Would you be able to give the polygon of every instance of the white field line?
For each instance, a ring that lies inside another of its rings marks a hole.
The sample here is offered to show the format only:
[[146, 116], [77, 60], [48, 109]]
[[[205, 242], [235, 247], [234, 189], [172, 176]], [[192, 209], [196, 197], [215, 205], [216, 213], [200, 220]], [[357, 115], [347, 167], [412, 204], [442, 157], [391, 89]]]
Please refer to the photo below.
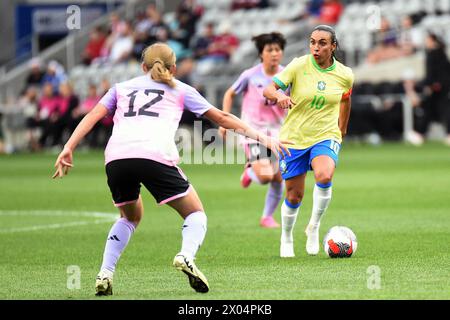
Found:
[[4, 210], [0, 210], [0, 216], [48, 216], [53, 217], [57, 216], [59, 217], [63, 216], [76, 217], [87, 217], [100, 218], [93, 221], [77, 221], [62, 223], [58, 223], [42, 225], [36, 225], [24, 227], [0, 229], [0, 234], [4, 234], [11, 233], [33, 231], [47, 229], [57, 229], [67, 227], [71, 227], [92, 224], [110, 223], [118, 218], [118, 214], [107, 213], [97, 212], [90, 212], [84, 211], [80, 212], [74, 211], [62, 211], [36, 210], [28, 211]]

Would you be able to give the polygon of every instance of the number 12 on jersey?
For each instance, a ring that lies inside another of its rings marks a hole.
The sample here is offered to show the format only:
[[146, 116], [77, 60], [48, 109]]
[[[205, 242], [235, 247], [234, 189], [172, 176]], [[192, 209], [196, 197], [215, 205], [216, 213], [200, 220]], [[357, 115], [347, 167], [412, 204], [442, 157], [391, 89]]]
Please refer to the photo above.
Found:
[[126, 96], [130, 97], [129, 105], [129, 109], [128, 110], [124, 115], [126, 117], [133, 117], [138, 115], [142, 115], [154, 117], [159, 117], [159, 114], [155, 112], [150, 111], [146, 110], [163, 99], [164, 91], [162, 90], [151, 89], [147, 89], [143, 91], [145, 92], [144, 93], [147, 97], [149, 93], [153, 93], [158, 95], [157, 96], [147, 103], [141, 106], [138, 110], [138, 112], [134, 111], [134, 104], [137, 94], [140, 90], [135, 90], [133, 91], [129, 94]]

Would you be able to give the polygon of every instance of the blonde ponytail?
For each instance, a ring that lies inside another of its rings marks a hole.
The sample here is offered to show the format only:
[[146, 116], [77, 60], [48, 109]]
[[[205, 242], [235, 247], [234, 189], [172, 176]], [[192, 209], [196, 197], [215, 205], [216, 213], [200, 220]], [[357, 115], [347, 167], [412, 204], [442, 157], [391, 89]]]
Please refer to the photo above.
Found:
[[175, 84], [173, 76], [170, 70], [172, 66], [176, 64], [176, 59], [175, 55], [173, 51], [168, 45], [161, 43], [155, 43], [144, 50], [142, 54], [142, 58], [143, 62], [146, 66], [150, 73], [151, 77], [154, 81], [161, 82], [166, 84], [173, 88]]

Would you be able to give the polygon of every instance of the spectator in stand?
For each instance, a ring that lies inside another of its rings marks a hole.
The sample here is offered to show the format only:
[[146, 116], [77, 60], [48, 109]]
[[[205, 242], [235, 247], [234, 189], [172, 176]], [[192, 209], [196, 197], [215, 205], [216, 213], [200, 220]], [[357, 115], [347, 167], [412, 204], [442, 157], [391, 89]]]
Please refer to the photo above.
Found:
[[261, 8], [265, 8], [269, 6], [269, 1], [267, 0], [233, 0], [231, 6], [231, 10], [248, 9]]
[[71, 129], [74, 129], [85, 115], [90, 111], [92, 110], [99, 100], [99, 97], [97, 93], [97, 88], [95, 84], [91, 83], [89, 85], [87, 97], [76, 107], [72, 110], [72, 118], [74, 122]]
[[154, 19], [155, 15], [154, 12], [157, 11], [156, 6], [153, 2], [146, 7], [145, 13], [141, 17], [141, 14], [138, 14], [138, 21], [135, 25], [134, 30], [134, 43], [132, 51], [132, 56], [136, 61], [140, 61], [142, 52], [146, 47], [150, 45], [150, 38], [149, 34], [150, 30], [155, 23]]
[[203, 31], [202, 35], [196, 39], [195, 39], [193, 47], [193, 55], [195, 59], [200, 59], [204, 57], [208, 54], [208, 48], [212, 42], [214, 38], [214, 25], [212, 22], [208, 22], [205, 26], [205, 28]]
[[82, 54], [84, 64], [89, 65], [95, 59], [101, 57], [102, 49], [106, 40], [106, 36], [101, 27], [97, 27], [92, 29], [89, 35], [89, 40]]
[[340, 0], [323, 0], [323, 2], [321, 6], [320, 7], [319, 13], [318, 20], [314, 21], [313, 25], [322, 24], [331, 25], [335, 25], [337, 24], [342, 13], [344, 9], [344, 7]]
[[308, 19], [310, 25], [314, 25], [319, 21], [320, 13], [324, 0], [311, 0], [307, 3], [307, 7], [305, 12], [303, 9], [300, 13], [293, 18], [289, 19], [282, 19], [278, 22], [283, 24], [295, 22], [302, 20]]
[[192, 72], [193, 68], [193, 61], [191, 57], [192, 53], [190, 49], [186, 49], [180, 42], [174, 39], [169, 38], [169, 30], [165, 28], [159, 28], [156, 37], [157, 42], [164, 43], [168, 45], [172, 49], [175, 54], [177, 58], [177, 74], [181, 74], [184, 78], [188, 77], [188, 74]]
[[109, 34], [115, 36], [118, 31], [120, 24], [124, 22], [121, 20], [119, 15], [115, 12], [114, 12], [110, 15], [109, 22]]
[[196, 21], [202, 16], [204, 12], [204, 8], [202, 5], [198, 4], [196, 0], [182, 0], [180, 4], [178, 5], [177, 9], [177, 13], [179, 13], [188, 12]]
[[384, 16], [381, 19], [380, 29], [373, 35], [373, 48], [368, 54], [366, 61], [372, 64], [377, 63], [381, 61], [398, 57], [402, 55], [401, 49], [398, 44], [397, 34], [396, 30], [392, 28], [390, 22]]
[[190, 49], [185, 49], [183, 45], [178, 41], [174, 39], [169, 38], [169, 32], [166, 28], [161, 28], [156, 36], [157, 38], [157, 42], [165, 43], [173, 50], [177, 57], [177, 62], [179, 66], [183, 60], [190, 57], [191, 53]]
[[37, 58], [32, 58], [29, 63], [30, 67], [30, 72], [26, 80], [26, 87], [28, 87], [31, 85], [36, 85], [40, 86], [42, 84], [42, 80], [44, 76], [45, 72], [41, 69], [41, 63], [39, 59]]
[[208, 48], [208, 57], [220, 61], [227, 62], [230, 58], [233, 53], [239, 45], [239, 39], [235, 35], [231, 33], [231, 26], [229, 22], [223, 21], [219, 26], [218, 31], [218, 35], [214, 36], [212, 42]]
[[412, 16], [403, 16], [401, 23], [401, 28], [399, 34], [399, 45], [402, 52], [404, 56], [409, 55], [415, 53], [419, 49], [423, 47], [424, 42], [424, 38], [422, 28], [414, 26], [414, 22]]
[[135, 60], [140, 61], [142, 52], [148, 45], [149, 47], [150, 40], [147, 32], [144, 32], [135, 28], [134, 33], [134, 42], [132, 52], [132, 56]]
[[189, 13], [182, 12], [184, 13], [177, 13], [176, 19], [169, 25], [170, 31], [173, 39], [181, 43], [184, 48], [188, 48], [192, 37], [195, 33], [195, 20], [191, 17]]
[[150, 4], [146, 7], [145, 13], [142, 17], [138, 19], [138, 21], [135, 26], [135, 31], [138, 32], [147, 34], [154, 23], [153, 18], [152, 20], [153, 13], [156, 9], [156, 5], [154, 3]]
[[58, 112], [59, 118], [57, 122], [55, 131], [56, 137], [56, 144], [62, 143], [63, 134], [67, 131], [72, 132], [76, 126], [76, 120], [73, 116], [73, 111], [78, 108], [79, 104], [79, 100], [78, 96], [74, 94], [71, 84], [69, 82], [65, 82], [60, 85], [59, 91], [60, 95], [60, 102]]
[[66, 81], [67, 77], [65, 73], [64, 69], [56, 60], [52, 60], [48, 63], [47, 68], [47, 70], [45, 74], [42, 79], [42, 83], [49, 83], [52, 85], [54, 94], [57, 95], [59, 91], [59, 87], [62, 82]]
[[308, 2], [307, 7], [307, 14], [309, 17], [316, 18], [318, 19], [320, 15], [322, 6], [324, 2], [324, 0], [312, 0]]
[[159, 41], [158, 39], [160, 38], [163, 33], [167, 33], [170, 38], [170, 29], [165, 23], [162, 18], [161, 14], [157, 10], [153, 10], [151, 14], [152, 15], [151, 17], [153, 21], [154, 22], [152, 26], [149, 30], [148, 37], [149, 35], [149, 43], [152, 44]]
[[117, 31], [117, 35], [112, 44], [110, 53], [109, 58], [109, 62], [115, 64], [127, 61], [131, 56], [133, 48], [134, 41], [132, 33], [132, 27], [128, 21], [120, 24]]
[[[164, 38], [166, 31], [166, 25], [163, 23], [161, 23], [162, 19], [155, 4], [152, 3], [147, 6], [145, 13], [145, 18], [139, 21], [136, 25], [134, 29], [134, 37], [133, 56], [137, 61], [141, 61], [141, 55], [143, 50], [154, 42], [158, 41], [157, 39], [163, 36]], [[169, 27], [167, 25], [167, 31], [169, 31]]]
[[112, 47], [116, 39], [120, 37], [119, 31], [122, 27], [123, 30], [123, 24], [127, 22], [121, 20], [118, 14], [114, 12], [110, 16], [108, 35], [100, 51], [100, 56], [92, 61], [93, 64], [102, 64], [108, 61], [111, 54]]
[[230, 32], [231, 27], [229, 22], [223, 21], [219, 26], [217, 35], [213, 36], [212, 40], [207, 49], [207, 54], [198, 60], [195, 71], [198, 76], [205, 75], [218, 66], [224, 65], [230, 58], [233, 53], [239, 45], [239, 39], [235, 35]]
[[80, 115], [85, 115], [94, 108], [95, 105], [97, 104], [101, 97], [97, 92], [97, 88], [96, 84], [90, 82], [88, 90], [88, 94], [86, 97], [80, 105]]
[[172, 29], [172, 37], [176, 40], [183, 44], [184, 48], [188, 48], [190, 44], [191, 38], [196, 32], [196, 26], [197, 22], [203, 13], [203, 8], [197, 4], [195, 0], [183, 0], [178, 6], [176, 12], [176, 17], [175, 24]]
[[426, 111], [428, 115], [427, 118], [429, 122], [435, 121], [443, 123], [446, 128], [447, 135], [444, 142], [450, 147], [450, 103], [449, 99], [450, 85], [450, 63], [446, 51], [445, 43], [435, 34], [430, 32], [427, 36], [425, 44], [426, 50], [426, 61], [425, 72], [426, 74], [424, 82], [426, 99], [424, 102]]
[[[87, 97], [83, 100], [79, 106], [72, 111], [72, 117], [74, 121], [73, 125], [77, 126], [84, 116], [92, 110], [101, 98], [97, 93], [97, 87], [94, 83], [90, 83], [89, 85]], [[87, 142], [91, 148], [100, 147], [98, 140], [99, 133], [103, 130], [102, 125], [99, 121], [94, 127], [90, 133], [87, 137]], [[74, 127], [70, 130], [73, 131]]]
[[39, 89], [35, 86], [29, 86], [26, 90], [25, 94], [21, 98], [18, 103], [20, 109], [22, 109], [26, 119], [27, 137], [28, 144], [31, 151], [40, 151], [40, 146], [38, 142], [38, 137], [37, 128], [39, 127], [38, 116], [38, 104], [39, 106], [38, 95]]
[[41, 147], [52, 146], [56, 145], [58, 140], [56, 136], [56, 131], [57, 125], [59, 118], [60, 98], [57, 94], [53, 89], [52, 83], [44, 83], [42, 91], [42, 95], [39, 101], [39, 112], [36, 118], [37, 123], [41, 128], [42, 133], [39, 140], [39, 144]]

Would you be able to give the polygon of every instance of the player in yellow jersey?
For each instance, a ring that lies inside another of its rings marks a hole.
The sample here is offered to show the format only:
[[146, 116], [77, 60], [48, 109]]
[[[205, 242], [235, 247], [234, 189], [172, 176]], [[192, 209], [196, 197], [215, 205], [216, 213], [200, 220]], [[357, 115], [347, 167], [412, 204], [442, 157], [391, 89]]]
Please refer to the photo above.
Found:
[[[319, 252], [319, 232], [320, 220], [331, 200], [332, 190], [332, 179], [338, 160], [338, 155], [342, 139], [346, 134], [351, 108], [351, 95], [354, 77], [351, 69], [337, 61], [334, 54], [338, 44], [334, 29], [326, 25], [318, 25], [312, 32], [310, 38], [310, 54], [295, 59], [281, 72], [273, 78], [273, 83], [267, 86], [264, 91], [264, 95], [267, 99], [275, 101], [279, 107], [289, 110], [280, 132], [280, 139], [294, 142], [290, 148], [291, 156], [284, 159], [280, 157], [280, 168], [286, 187], [286, 197], [281, 209], [282, 230], [280, 250], [280, 257], [294, 257], [293, 237], [292, 233], [303, 197], [305, 188], [305, 179], [308, 170], [313, 170], [316, 183], [313, 192], [313, 206], [311, 218], [305, 232], [307, 236], [306, 250], [308, 254], [315, 255]], [[277, 89], [290, 87], [290, 97]]]

